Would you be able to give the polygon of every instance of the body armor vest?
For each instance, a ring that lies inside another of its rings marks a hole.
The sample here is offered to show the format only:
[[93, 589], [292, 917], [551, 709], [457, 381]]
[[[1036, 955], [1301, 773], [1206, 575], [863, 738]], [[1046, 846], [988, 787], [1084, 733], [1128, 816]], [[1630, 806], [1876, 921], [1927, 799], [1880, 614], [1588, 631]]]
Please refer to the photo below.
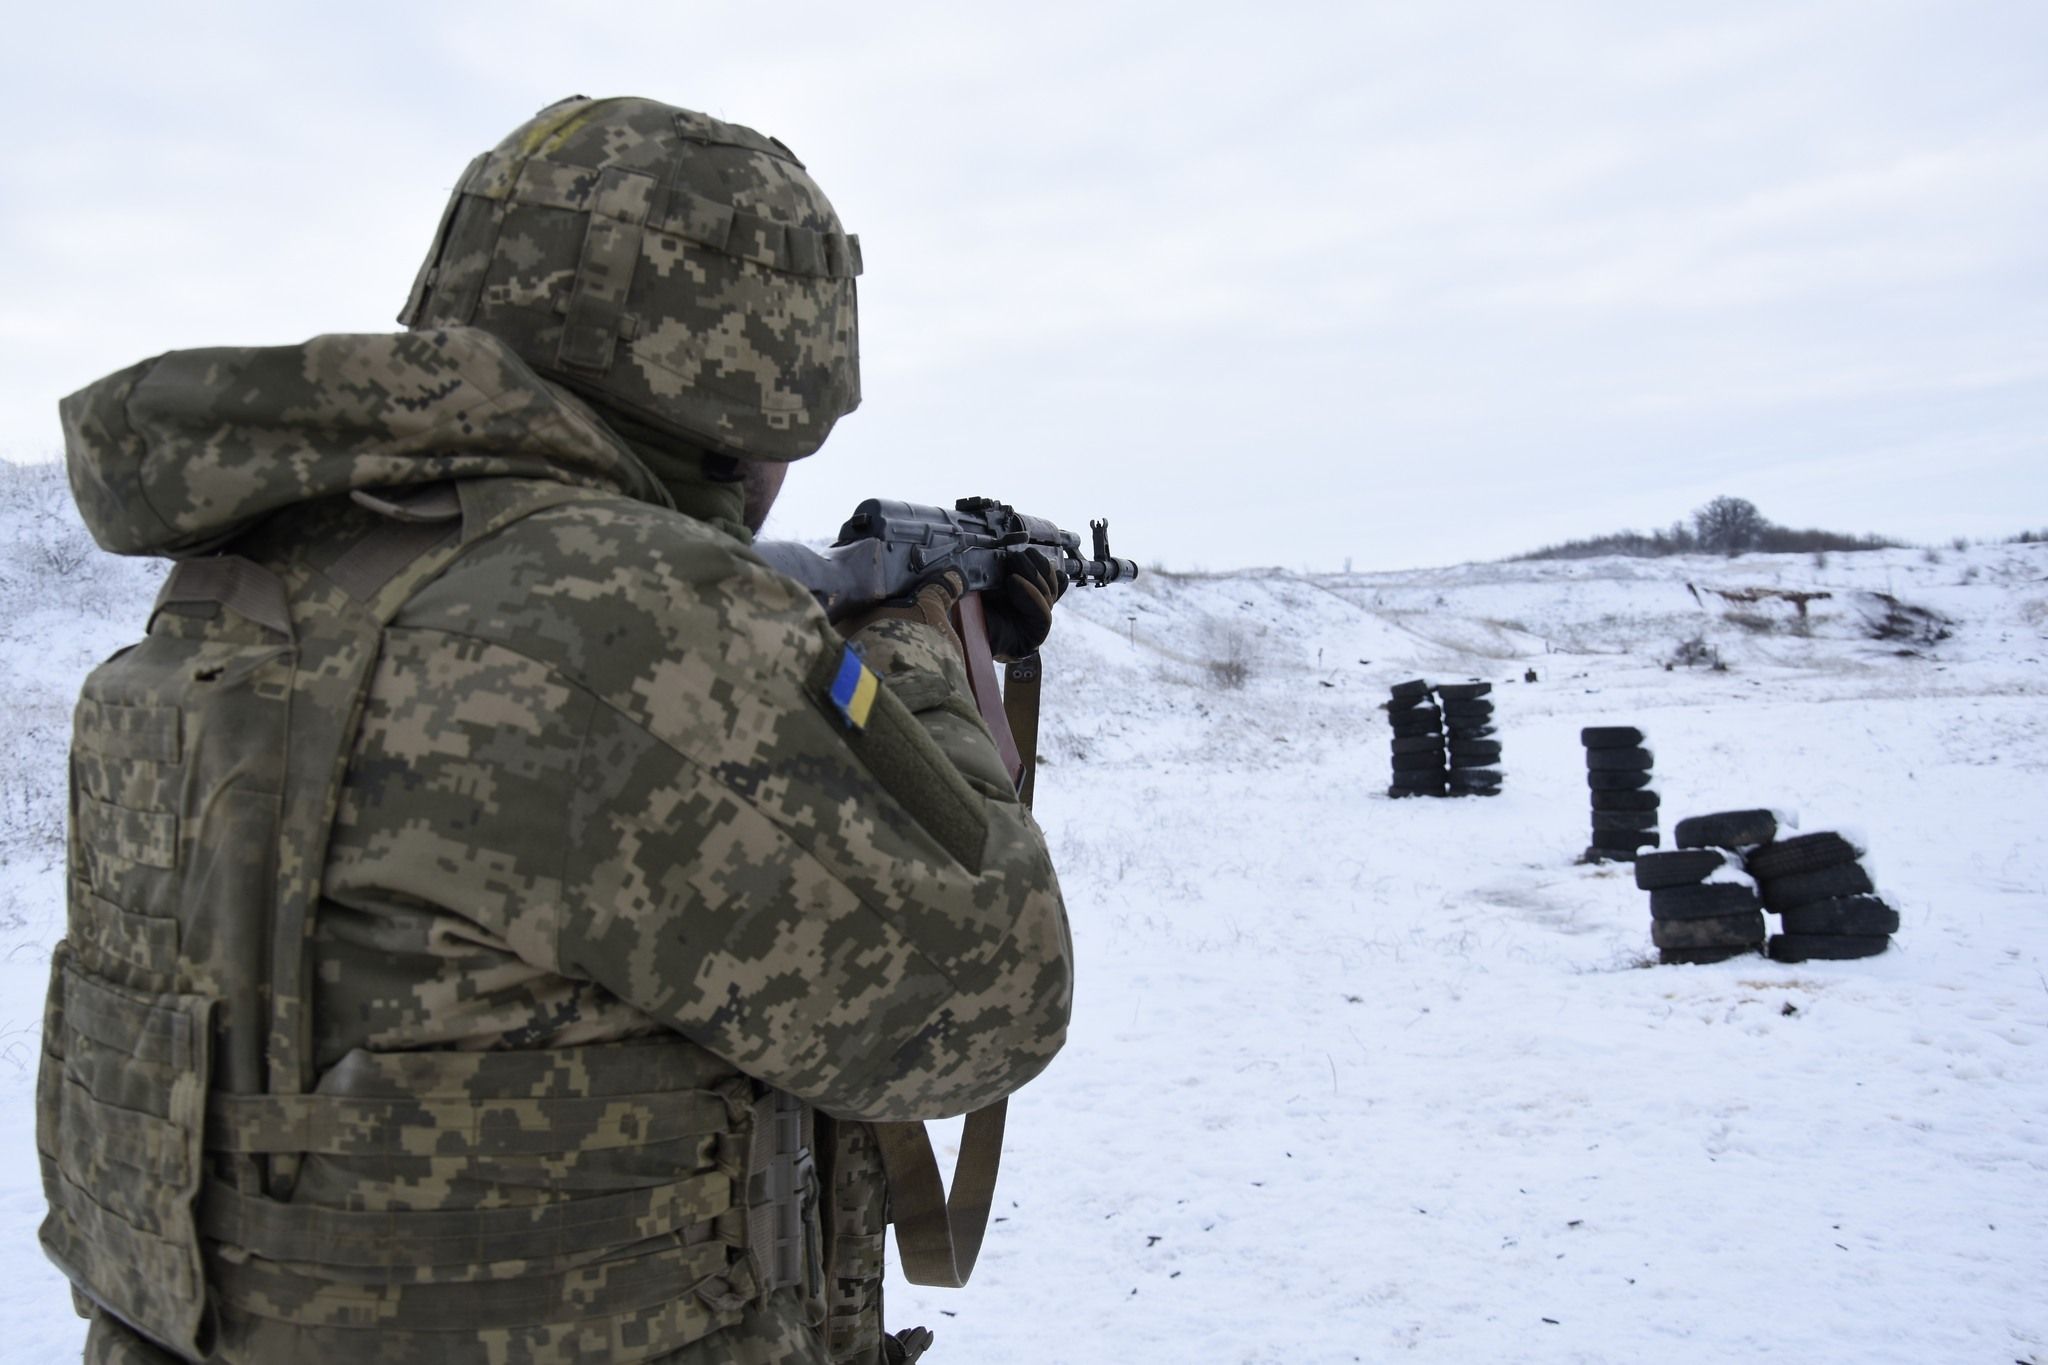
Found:
[[772, 1291], [794, 1289], [840, 1361], [879, 1359], [880, 1169], [863, 1125], [830, 1126], [819, 1173], [812, 1112], [676, 1037], [531, 1051], [354, 1053], [315, 1077], [308, 1034], [310, 945], [329, 830], [382, 631], [406, 600], [478, 539], [540, 509], [599, 494], [548, 482], [493, 479], [319, 505], [242, 538], [238, 555], [181, 561], [166, 584], [146, 638], [94, 671], [77, 706], [71, 775], [68, 934], [54, 958], [39, 1086], [38, 1146], [50, 1208], [41, 1241], [69, 1278], [107, 1358], [147, 1360], [150, 1347], [99, 1341], [109, 1317], [179, 1359], [236, 1361], [627, 1362], [657, 1358], [741, 1320]]

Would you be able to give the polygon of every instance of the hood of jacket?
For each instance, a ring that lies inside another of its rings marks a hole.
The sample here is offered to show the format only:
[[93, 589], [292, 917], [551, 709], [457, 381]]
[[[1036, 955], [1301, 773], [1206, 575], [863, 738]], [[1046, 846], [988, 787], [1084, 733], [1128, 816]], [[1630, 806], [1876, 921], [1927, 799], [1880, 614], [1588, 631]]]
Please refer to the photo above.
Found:
[[[677, 506], [668, 489], [580, 399], [539, 377], [496, 337], [470, 327], [405, 333], [324, 335], [292, 346], [175, 351], [120, 370], [61, 401], [69, 482], [87, 526], [99, 544], [113, 553], [178, 557], [204, 552], [281, 508], [366, 488], [388, 488], [475, 477], [539, 478], [614, 491], [666, 507]], [[681, 508], [708, 520], [738, 519], [736, 508]]]

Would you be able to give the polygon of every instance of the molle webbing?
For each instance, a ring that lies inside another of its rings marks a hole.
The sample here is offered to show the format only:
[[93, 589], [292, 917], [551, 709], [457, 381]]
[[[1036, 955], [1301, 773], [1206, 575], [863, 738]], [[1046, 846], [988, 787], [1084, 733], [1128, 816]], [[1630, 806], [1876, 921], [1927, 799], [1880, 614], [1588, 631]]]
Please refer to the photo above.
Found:
[[603, 374], [610, 367], [618, 341], [629, 327], [625, 306], [641, 253], [643, 225], [647, 214], [647, 198], [656, 182], [647, 175], [611, 168], [599, 174], [577, 269], [568, 297], [557, 360], [564, 367]]
[[[695, 1296], [695, 1310], [663, 1349], [673, 1349], [737, 1319], [737, 1311], [753, 1297], [751, 1281], [734, 1279], [724, 1243], [711, 1238], [695, 1245], [656, 1241], [654, 1249], [585, 1265], [571, 1263], [542, 1270], [518, 1262], [455, 1269], [448, 1280], [394, 1281], [378, 1272], [360, 1278], [328, 1263], [283, 1265], [262, 1260], [209, 1259], [208, 1277], [223, 1306], [249, 1316], [303, 1328], [336, 1330], [353, 1340], [352, 1350], [319, 1359], [381, 1359], [389, 1346], [387, 1332], [442, 1332], [471, 1354], [450, 1353], [444, 1360], [493, 1359], [485, 1346], [491, 1335], [505, 1330], [571, 1324], [588, 1327], [593, 1319], [612, 1319], [604, 1335], [611, 1337], [632, 1318]], [[644, 1353], [618, 1359], [646, 1359]]]
[[514, 1261], [543, 1263], [596, 1255], [657, 1238], [676, 1237], [686, 1246], [708, 1241], [715, 1235], [714, 1221], [731, 1207], [732, 1179], [722, 1172], [710, 1172], [655, 1187], [530, 1206], [430, 1211], [358, 1211], [279, 1203], [242, 1194], [216, 1184], [207, 1186], [200, 1203], [199, 1226], [207, 1238], [269, 1260], [391, 1271], [400, 1280], [406, 1271], [444, 1271]]
[[213, 1095], [208, 1103], [209, 1150], [272, 1154], [282, 1152], [344, 1156], [508, 1157], [632, 1147], [727, 1131], [731, 1101], [715, 1092], [690, 1091], [589, 1097], [536, 1098], [525, 1095], [475, 1101], [441, 1097], [365, 1098], [324, 1095]]
[[74, 1283], [159, 1339], [198, 1354], [205, 1334], [205, 1291], [192, 1203], [205, 1175], [200, 1136], [210, 1061], [212, 1001], [190, 996], [148, 996], [94, 980], [76, 967], [67, 945], [61, 943], [54, 958], [37, 1100], [37, 1141], [50, 1213], [40, 1232], [45, 1251]]
[[665, 188], [655, 176], [614, 167], [595, 175], [590, 169], [535, 157], [524, 160], [514, 174], [510, 165], [489, 157], [466, 178], [460, 193], [513, 204], [606, 216], [640, 229], [686, 240], [707, 249], [781, 273], [850, 279], [861, 275], [863, 263], [857, 234], [824, 233], [774, 220], [673, 186]]
[[665, 1182], [507, 1206], [365, 1210], [276, 1201], [210, 1184], [198, 1203], [200, 1227], [211, 1243], [207, 1273], [228, 1329], [321, 1359], [358, 1359], [371, 1347], [394, 1358], [460, 1362], [495, 1360], [477, 1326], [545, 1337], [568, 1333], [581, 1345], [533, 1355], [535, 1360], [640, 1359], [672, 1351], [733, 1322], [782, 1280], [762, 1278], [758, 1264], [788, 1263], [799, 1286], [811, 1275], [801, 1255], [781, 1256], [773, 1230], [793, 1225], [801, 1248], [808, 1159], [800, 1104], [785, 1096], [765, 1095], [738, 1073], [706, 1074], [707, 1056], [684, 1040], [649, 1040], [584, 1047], [481, 1053], [350, 1054], [324, 1078], [350, 1092], [289, 1097], [212, 1097], [206, 1145], [215, 1152], [262, 1152], [290, 1142], [344, 1170], [413, 1157], [492, 1181], [524, 1169], [515, 1184], [549, 1190], [563, 1156], [582, 1169], [615, 1165], [619, 1182], [639, 1182], [646, 1160], [606, 1163], [606, 1153], [710, 1150], [716, 1163]]

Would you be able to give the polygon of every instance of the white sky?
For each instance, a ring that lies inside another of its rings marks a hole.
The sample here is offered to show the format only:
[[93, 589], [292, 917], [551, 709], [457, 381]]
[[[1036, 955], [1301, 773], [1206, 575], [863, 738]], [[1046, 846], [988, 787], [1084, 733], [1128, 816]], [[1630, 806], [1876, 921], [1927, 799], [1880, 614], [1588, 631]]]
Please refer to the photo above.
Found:
[[1401, 567], [1504, 555], [1557, 539], [1670, 523], [1718, 492], [1749, 497], [1777, 521], [1935, 540], [2048, 526], [2048, 5], [2035, 0], [1522, 3], [840, 4], [273, 4], [77, 4], [10, 16], [0, 67], [1, 454], [29, 460], [57, 452], [56, 398], [142, 356], [177, 347], [291, 342], [319, 332], [389, 330], [456, 173], [538, 107], [569, 93], [649, 95], [754, 125], [796, 148], [863, 241], [864, 406], [791, 478], [770, 534], [827, 536], [860, 497], [995, 494], [1076, 529], [1107, 514], [1120, 554], [1175, 566]]

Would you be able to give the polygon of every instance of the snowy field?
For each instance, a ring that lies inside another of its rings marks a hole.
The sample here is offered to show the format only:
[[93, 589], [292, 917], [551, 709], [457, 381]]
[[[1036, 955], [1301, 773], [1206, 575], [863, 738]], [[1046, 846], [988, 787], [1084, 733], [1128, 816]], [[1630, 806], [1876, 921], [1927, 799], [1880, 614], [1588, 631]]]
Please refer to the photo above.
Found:
[[[890, 1289], [891, 1323], [935, 1328], [934, 1365], [1161, 1362], [1915, 1362], [2048, 1362], [2048, 686], [2048, 545], [1940, 552], [1491, 565], [1360, 576], [1161, 576], [1068, 599], [1050, 651], [1039, 809], [1061, 867], [1082, 973], [1072, 1043], [1015, 1102], [996, 1225], [969, 1290]], [[52, 481], [0, 471], [0, 683], [0, 1060], [0, 1359], [73, 1359], [82, 1332], [33, 1238], [41, 1207], [32, 1139], [34, 1065], [47, 952], [60, 930], [57, 807], [70, 696], [87, 667], [139, 629], [156, 573], [84, 555]], [[1651, 967], [1647, 905], [1625, 866], [1582, 866], [1588, 820], [1579, 727], [1634, 723], [1650, 733], [1667, 820], [1758, 804], [1798, 811], [1804, 830], [1853, 829], [1904, 925], [1890, 954], [1862, 962]], [[1387, 800], [1386, 686], [1415, 677], [1495, 680], [1508, 783], [1492, 800]], [[1871, 639], [1879, 593], [1947, 618], [1948, 639]], [[1802, 623], [1786, 599], [1727, 600], [1752, 588], [1821, 592]], [[1726, 668], [1663, 666], [1687, 640]], [[1217, 662], [1249, 671], [1241, 687], [1219, 680]]]

